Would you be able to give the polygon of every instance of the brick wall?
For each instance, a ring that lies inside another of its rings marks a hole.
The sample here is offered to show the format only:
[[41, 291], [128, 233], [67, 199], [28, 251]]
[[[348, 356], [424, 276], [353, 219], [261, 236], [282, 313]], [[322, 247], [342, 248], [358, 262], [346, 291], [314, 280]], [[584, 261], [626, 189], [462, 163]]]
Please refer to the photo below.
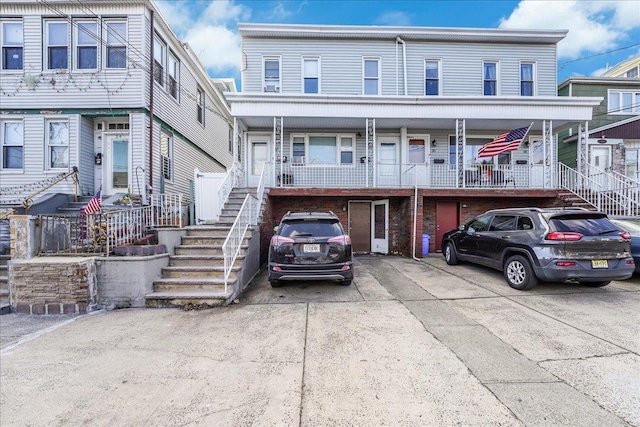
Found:
[[85, 313], [96, 307], [97, 295], [96, 264], [93, 258], [37, 258], [27, 261], [17, 261], [12, 263], [10, 282], [11, 292], [11, 304], [17, 312], [31, 314], [52, 314]]

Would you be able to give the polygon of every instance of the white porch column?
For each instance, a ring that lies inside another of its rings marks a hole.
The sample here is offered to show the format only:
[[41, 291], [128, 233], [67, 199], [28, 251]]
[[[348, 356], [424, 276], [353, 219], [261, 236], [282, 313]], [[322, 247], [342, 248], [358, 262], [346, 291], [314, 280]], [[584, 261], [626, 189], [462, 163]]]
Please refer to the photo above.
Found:
[[366, 182], [366, 186], [369, 187], [369, 163], [371, 160], [373, 175], [373, 187], [376, 187], [377, 183], [376, 170], [376, 166], [374, 156], [375, 148], [374, 150], [375, 138], [375, 119], [366, 119]]
[[457, 187], [462, 188], [466, 186], [464, 176], [464, 155], [466, 147], [466, 123], [465, 119], [456, 119], [456, 142], [457, 174]]
[[578, 129], [577, 150], [577, 164], [578, 170], [582, 175], [586, 176], [587, 174], [588, 157], [587, 156], [588, 138], [589, 134], [588, 129], [588, 122], [585, 121], [579, 125]]
[[542, 124], [543, 142], [544, 175], [544, 182], [543, 184], [544, 188], [553, 188], [557, 184], [554, 179], [555, 175], [555, 169], [557, 169], [557, 163], [553, 157], [557, 158], [553, 136], [552, 127], [552, 121], [544, 120]]

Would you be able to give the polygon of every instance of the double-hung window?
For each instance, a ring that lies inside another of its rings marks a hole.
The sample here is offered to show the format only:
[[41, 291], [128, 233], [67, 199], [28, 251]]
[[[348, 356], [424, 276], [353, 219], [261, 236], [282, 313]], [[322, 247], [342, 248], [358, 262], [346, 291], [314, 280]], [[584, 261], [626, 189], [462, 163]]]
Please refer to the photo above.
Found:
[[366, 95], [380, 95], [380, 58], [363, 58], [363, 93]]
[[4, 121], [0, 130], [2, 133], [1, 137], [2, 151], [1, 150], [2, 166], [3, 169], [23, 169], [23, 156], [24, 134], [23, 121]]
[[24, 47], [23, 42], [23, 25], [21, 21], [3, 21], [0, 35], [2, 47], [2, 57], [1, 61], [3, 70], [19, 70], [23, 69], [23, 51]]
[[69, 164], [69, 125], [68, 121], [52, 120], [47, 120], [47, 148], [48, 169], [53, 169], [68, 168]]
[[161, 167], [163, 178], [170, 182], [173, 180], [173, 136], [169, 133], [161, 130], [160, 143]]
[[97, 21], [77, 21], [75, 27], [75, 34], [76, 50], [75, 67], [79, 70], [96, 70], [98, 67], [98, 42]]
[[498, 63], [494, 61], [483, 61], [483, 94], [486, 96], [494, 96], [498, 95], [497, 88], [498, 90]]
[[430, 96], [439, 95], [440, 77], [440, 62], [437, 60], [430, 60], [426, 59], [425, 62], [425, 95]]
[[170, 94], [173, 98], [178, 99], [179, 87], [179, 72], [180, 64], [176, 56], [170, 51], [168, 56], [167, 77], [167, 89]]
[[627, 115], [640, 113], [640, 91], [618, 91], [610, 90], [608, 94], [608, 114], [618, 114]]
[[199, 87], [197, 89], [198, 104], [197, 105], [197, 118], [198, 122], [204, 125], [205, 123], [205, 94], [203, 90]]
[[154, 41], [154, 50], [153, 54], [154, 58], [154, 80], [159, 84], [164, 87], [164, 66], [166, 59], [166, 44], [155, 34]]
[[292, 136], [292, 158], [291, 162], [294, 164], [305, 164], [306, 151], [305, 136]]
[[48, 70], [64, 70], [68, 69], [69, 59], [68, 47], [69, 39], [68, 33], [69, 25], [67, 22], [55, 21], [46, 21], [46, 62]]
[[520, 96], [534, 96], [534, 63], [520, 63]]
[[280, 62], [280, 57], [264, 57], [264, 69], [263, 73], [264, 77], [264, 92], [274, 92], [279, 93], [281, 88]]
[[303, 77], [304, 93], [315, 94], [320, 93], [320, 62], [319, 58], [303, 58]]
[[127, 54], [126, 46], [127, 42], [127, 25], [125, 21], [108, 21], [105, 23], [106, 33], [106, 68], [126, 68], [127, 64], [126, 58]]
[[354, 140], [353, 136], [340, 136], [340, 164], [353, 164], [354, 152]]

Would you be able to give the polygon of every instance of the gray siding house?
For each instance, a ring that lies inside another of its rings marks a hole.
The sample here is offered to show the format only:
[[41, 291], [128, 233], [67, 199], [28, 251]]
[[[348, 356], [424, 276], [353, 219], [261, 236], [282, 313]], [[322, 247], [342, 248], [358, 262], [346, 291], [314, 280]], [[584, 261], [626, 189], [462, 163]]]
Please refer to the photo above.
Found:
[[[359, 26], [242, 24], [238, 25], [242, 38], [242, 93], [225, 93], [235, 121], [234, 142], [235, 157], [246, 174], [244, 186], [269, 186], [269, 202], [263, 230], [269, 230], [286, 211], [334, 210], [348, 227], [356, 251], [418, 255], [439, 249], [442, 234], [470, 217], [491, 207], [558, 204], [557, 133], [572, 126], [580, 129], [581, 138], [585, 138], [584, 126], [601, 97], [557, 97], [557, 43], [565, 37], [567, 31]], [[505, 132], [522, 128], [529, 130], [516, 150], [489, 157], [479, 157], [480, 148]]]
[[[3, 1], [0, 18], [2, 54], [0, 73], [0, 204], [7, 206], [19, 205], [24, 198], [54, 182], [56, 178], [77, 168], [79, 193], [90, 196], [102, 189], [103, 199], [124, 194], [169, 193], [183, 193], [187, 199], [195, 168], [207, 172], [223, 172], [234, 162], [230, 149], [232, 121], [228, 105], [189, 46], [178, 39], [151, 0], [41, 2], [34, 0]], [[51, 187], [47, 192], [74, 194], [74, 182], [68, 178]]]

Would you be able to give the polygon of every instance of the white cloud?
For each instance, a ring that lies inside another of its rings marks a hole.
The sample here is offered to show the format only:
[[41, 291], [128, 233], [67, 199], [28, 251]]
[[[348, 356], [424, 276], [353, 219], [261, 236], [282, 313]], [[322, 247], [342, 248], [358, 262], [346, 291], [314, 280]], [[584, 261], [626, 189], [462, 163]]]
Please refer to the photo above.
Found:
[[184, 38], [192, 48], [195, 53], [206, 68], [216, 74], [231, 70], [238, 71], [241, 63], [240, 46], [241, 45], [240, 34], [222, 26], [202, 25], [198, 25], [189, 30]]
[[562, 58], [575, 59], [587, 53], [601, 52], [613, 49], [626, 41], [628, 30], [640, 28], [640, 2], [634, 1], [599, 1], [579, 0], [556, 1], [522, 0], [509, 17], [501, 19], [500, 28], [535, 29], [565, 29], [569, 30], [567, 37], [558, 44], [558, 55]]
[[293, 15], [293, 12], [287, 10], [283, 2], [278, 2], [274, 8], [269, 12], [267, 16], [267, 20], [272, 21], [282, 21], [288, 18]]
[[377, 25], [400, 26], [411, 26], [411, 20], [410, 16], [406, 13], [401, 11], [388, 11], [379, 16], [375, 21]]

